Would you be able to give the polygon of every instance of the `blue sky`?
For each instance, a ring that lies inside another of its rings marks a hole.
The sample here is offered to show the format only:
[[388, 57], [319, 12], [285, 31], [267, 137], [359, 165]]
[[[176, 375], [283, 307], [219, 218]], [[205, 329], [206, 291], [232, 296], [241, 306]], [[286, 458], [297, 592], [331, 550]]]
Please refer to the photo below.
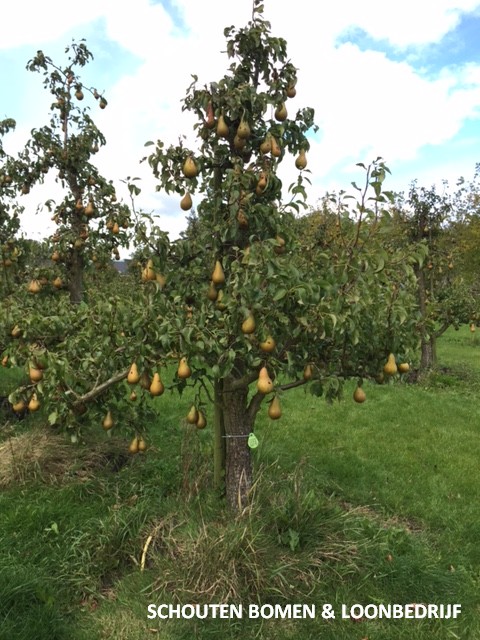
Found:
[[[445, 178], [454, 183], [459, 176], [471, 178], [480, 155], [480, 0], [438, 0], [434, 3], [390, 0], [381, 4], [372, 0], [338, 0], [334, 3], [315, 3], [315, 19], [311, 14], [313, 3], [298, 3], [292, 16], [292, 4], [279, 0], [265, 0], [265, 17], [271, 21], [273, 34], [287, 39], [291, 60], [299, 69], [298, 91], [291, 108], [314, 106], [320, 130], [313, 140], [308, 160], [312, 172], [309, 202], [313, 206], [327, 189], [348, 189], [351, 181], [362, 179], [355, 164], [383, 156], [393, 174], [387, 187], [405, 191], [413, 179], [427, 186]], [[0, 41], [0, 117], [15, 117], [18, 130], [4, 140], [11, 154], [22, 147], [31, 129], [47, 123], [50, 98], [42, 88], [41, 76], [25, 71], [26, 62], [40, 49], [62, 63], [64, 49], [73, 39], [85, 38], [95, 60], [85, 68], [84, 82], [104, 92], [110, 104], [102, 113], [92, 105], [94, 119], [107, 137], [107, 146], [96, 158], [106, 177], [118, 181], [128, 176], [141, 176], [143, 191], [136, 205], [159, 214], [161, 226], [175, 235], [185, 226], [185, 218], [175, 199], [155, 193], [155, 184], [145, 165], [139, 165], [146, 140], [162, 139], [173, 144], [182, 132], [194, 143], [189, 116], [181, 112], [180, 101], [195, 72], [206, 83], [223, 75], [228, 65], [223, 34], [225, 25], [244, 26], [251, 16], [251, 0], [228, 3], [223, 0], [138, 0], [127, 3], [110, 0], [83, 0], [80, 10], [66, 12], [64, 0], [45, 0], [41, 3], [18, 0], [1, 9], [4, 27]], [[38, 203], [52, 195], [56, 188], [51, 182], [23, 199], [27, 207], [26, 231], [35, 237], [44, 233], [46, 228], [34, 214]], [[295, 179], [293, 160], [284, 162], [281, 176], [287, 184]]]

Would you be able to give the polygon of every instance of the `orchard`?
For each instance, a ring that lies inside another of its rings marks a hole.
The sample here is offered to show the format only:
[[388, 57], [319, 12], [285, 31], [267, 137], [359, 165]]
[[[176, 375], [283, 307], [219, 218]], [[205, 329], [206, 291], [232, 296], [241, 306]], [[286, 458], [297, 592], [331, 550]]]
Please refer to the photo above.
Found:
[[[345, 379], [357, 381], [353, 399], [360, 405], [368, 399], [362, 384], [365, 379], [389, 380], [407, 372], [420, 342], [427, 343], [438, 315], [425, 317], [434, 299], [427, 300], [425, 275], [433, 258], [430, 238], [442, 221], [443, 209], [426, 226], [422, 206], [433, 212], [437, 206], [412, 190], [413, 217], [405, 216], [410, 235], [408, 241], [400, 240], [395, 215], [395, 195], [384, 188], [389, 171], [382, 159], [358, 167], [364, 177], [353, 198], [344, 192], [327, 197], [320, 210], [305, 214], [309, 178], [308, 153], [316, 129], [313, 108], [292, 109], [289, 100], [302, 97], [296, 69], [288, 57], [286, 40], [272, 35], [260, 1], [254, 0], [252, 19], [245, 28], [224, 30], [229, 65], [225, 75], [202, 87], [195, 81], [187, 88], [182, 108], [194, 115], [197, 144], [189, 149], [181, 136], [177, 145], [149, 142], [145, 159], [157, 181], [157, 190], [176, 195], [179, 209], [187, 212], [198, 202], [184, 236], [172, 242], [151, 217], [136, 212], [133, 203], [141, 191], [137, 183], [130, 182], [131, 203], [118, 202], [113, 182], [99, 173], [93, 157], [106, 140], [94, 123], [90, 107], [109, 108], [103, 93], [83, 85], [80, 71], [93, 57], [84, 42], [69, 47], [64, 67], [40, 52], [27, 64], [30, 71], [43, 74], [43, 84], [52, 97], [50, 123], [34, 130], [24, 150], [16, 158], [6, 157], [0, 145], [0, 240], [3, 300], [0, 314], [2, 365], [23, 367], [27, 380], [8, 397], [15, 412], [43, 410], [50, 427], [66, 432], [73, 442], [87, 440], [92, 429], [119, 430], [129, 434], [132, 455], [148, 449], [148, 425], [161, 407], [163, 393], [194, 390], [195, 401], [185, 406], [185, 428], [213, 430], [214, 484], [233, 511], [244, 510], [253, 484], [252, 451], [256, 448], [255, 421], [263, 411], [283, 429], [289, 424], [281, 403], [288, 390], [301, 386], [331, 402], [341, 398]], [[57, 226], [47, 242], [47, 260], [28, 261], [18, 235], [21, 199], [50, 173], [64, 193], [61, 202], [48, 201], [44, 208]], [[131, 274], [119, 277], [110, 266], [122, 246], [136, 252]], [[299, 175], [291, 185], [283, 185], [278, 173], [282, 163], [292, 163]], [[12, 120], [2, 122], [0, 132], [2, 136], [15, 126]]]

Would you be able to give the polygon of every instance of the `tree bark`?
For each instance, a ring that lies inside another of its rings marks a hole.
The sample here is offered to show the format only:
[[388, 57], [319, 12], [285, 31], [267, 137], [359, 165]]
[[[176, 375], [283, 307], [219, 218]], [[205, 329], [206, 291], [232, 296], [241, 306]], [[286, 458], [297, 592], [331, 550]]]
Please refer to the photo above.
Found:
[[431, 369], [436, 366], [437, 362], [436, 347], [436, 335], [431, 335], [428, 339], [424, 336], [422, 336], [421, 345], [421, 358], [420, 367], [421, 371], [427, 371]]
[[419, 266], [416, 270], [417, 287], [417, 291], [419, 306], [422, 322], [420, 331], [421, 347], [421, 354], [420, 371], [427, 371], [436, 365], [436, 336], [427, 334], [426, 324], [427, 318], [427, 285], [424, 268]]
[[214, 489], [223, 491], [225, 480], [226, 441], [225, 434], [225, 430], [223, 404], [223, 396], [222, 391], [223, 385], [221, 380], [216, 380], [214, 384]]
[[243, 387], [239, 389], [230, 389], [227, 381], [225, 381], [223, 399], [224, 397], [224, 414], [226, 449], [226, 498], [228, 506], [236, 512], [241, 512], [248, 503], [249, 493], [252, 487], [253, 473], [251, 455], [251, 451], [247, 444], [248, 436], [252, 429], [251, 418], [249, 414], [247, 405], [248, 387]]

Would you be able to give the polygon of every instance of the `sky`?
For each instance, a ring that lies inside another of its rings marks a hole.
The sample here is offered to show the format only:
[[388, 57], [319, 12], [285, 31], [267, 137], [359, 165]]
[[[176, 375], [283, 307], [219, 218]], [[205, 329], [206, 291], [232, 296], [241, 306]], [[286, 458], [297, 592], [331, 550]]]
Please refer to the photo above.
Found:
[[[352, 181], [362, 182], [362, 174], [356, 163], [369, 163], [380, 155], [392, 172], [384, 188], [405, 192], [414, 178], [423, 187], [447, 180], [453, 185], [460, 176], [471, 179], [480, 157], [480, 0], [396, 1], [340, 0], [330, 3], [309, 1], [298, 4], [281, 0], [266, 0], [264, 17], [272, 24], [272, 34], [287, 40], [289, 57], [298, 70], [297, 96], [287, 104], [292, 112], [307, 106], [314, 108], [318, 133], [312, 137], [308, 161], [311, 183], [307, 191], [309, 205], [313, 207], [327, 191], [350, 190]], [[26, 71], [26, 64], [40, 49], [63, 67], [65, 46], [84, 38], [95, 59], [81, 72], [84, 83], [105, 93], [109, 106], [102, 112], [93, 99], [91, 114], [108, 143], [94, 158], [104, 176], [114, 181], [120, 195], [128, 199], [122, 179], [140, 176], [142, 190], [135, 207], [159, 215], [159, 226], [175, 238], [186, 225], [185, 213], [181, 211], [177, 197], [155, 192], [156, 183], [146, 163], [139, 162], [149, 151], [144, 145], [148, 140], [176, 143], [183, 133], [193, 145], [192, 116], [181, 111], [181, 101], [195, 73], [201, 85], [222, 78], [230, 63], [225, 52], [224, 27], [244, 27], [251, 18], [252, 0], [138, 0], [123, 3], [116, 0], [85, 0], [73, 11], [65, 11], [65, 0], [16, 0], [2, 7], [2, 32], [0, 36], [0, 118], [11, 117], [17, 121], [16, 131], [3, 139], [6, 150], [13, 155], [23, 147], [32, 129], [48, 124], [51, 96], [42, 88], [42, 76]], [[39, 239], [54, 230], [44, 221], [49, 218], [36, 213], [37, 205], [58, 193], [51, 179], [21, 199], [26, 208], [23, 225], [25, 235]], [[280, 176], [286, 186], [297, 178], [293, 159], [283, 161]]]

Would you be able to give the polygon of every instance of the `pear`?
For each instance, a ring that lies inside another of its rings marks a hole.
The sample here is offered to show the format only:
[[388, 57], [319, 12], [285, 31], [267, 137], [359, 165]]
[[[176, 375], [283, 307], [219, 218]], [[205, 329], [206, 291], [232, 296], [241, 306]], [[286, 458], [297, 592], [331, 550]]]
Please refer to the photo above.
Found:
[[246, 144], [246, 139], [242, 138], [237, 135], [234, 138], [233, 143], [234, 149], [237, 151], [241, 151], [245, 148]]
[[282, 412], [280, 403], [279, 399], [277, 395], [275, 395], [275, 396], [270, 404], [268, 411], [268, 415], [272, 420], [276, 420], [280, 418], [282, 416]]
[[43, 378], [43, 374], [41, 370], [36, 368], [31, 365], [30, 364], [29, 371], [29, 376], [32, 383], [36, 383], [41, 381]]
[[26, 407], [25, 401], [21, 398], [20, 400], [13, 404], [12, 406], [12, 410], [16, 413], [18, 414], [24, 411]]
[[137, 395], [135, 391], [132, 391], [130, 395], [130, 400], [132, 401], [136, 401], [137, 399]]
[[142, 280], [147, 281], [152, 281], [156, 279], [156, 273], [153, 267], [153, 260], [149, 259], [145, 268], [142, 273]]
[[112, 415], [110, 410], [108, 410], [106, 415], [103, 421], [102, 425], [104, 430], [110, 430], [114, 425], [114, 423]]
[[206, 112], [206, 118], [205, 125], [208, 129], [212, 129], [215, 125], [214, 111], [213, 106], [211, 101], [209, 101], [207, 105]]
[[52, 283], [55, 288], [58, 289], [62, 288], [63, 284], [63, 282], [62, 280], [58, 275], [53, 281]]
[[187, 211], [191, 209], [193, 204], [191, 196], [189, 192], [186, 192], [182, 198], [180, 202], [180, 206], [183, 211]]
[[60, 259], [60, 255], [58, 251], [56, 250], [52, 253], [51, 258], [51, 260], [55, 262], [59, 261]]
[[217, 296], [216, 303], [217, 308], [221, 311], [225, 311], [226, 307], [225, 303], [223, 301], [224, 296], [224, 292], [223, 289], [220, 289]]
[[249, 125], [247, 121], [242, 118], [240, 123], [237, 129], [236, 136], [237, 136], [242, 139], [247, 139], [249, 138], [251, 134], [251, 130]]
[[132, 364], [127, 376], [127, 382], [130, 384], [135, 384], [139, 383], [140, 377], [136, 363], [132, 363]]
[[307, 164], [306, 153], [304, 149], [301, 149], [298, 156], [295, 161], [295, 165], [297, 169], [302, 170], [306, 168]]
[[247, 317], [243, 322], [241, 326], [241, 331], [245, 334], [252, 334], [255, 330], [256, 323], [252, 313], [250, 312], [249, 312]]
[[214, 270], [212, 274], [212, 282], [216, 285], [220, 285], [225, 283], [225, 275], [220, 261], [218, 259], [215, 264]]
[[207, 293], [207, 298], [211, 301], [213, 302], [217, 300], [218, 296], [218, 292], [213, 281], [212, 281], [209, 286]]
[[474, 333], [476, 331], [476, 327], [474, 323], [471, 323], [469, 328], [471, 333]]
[[263, 142], [260, 145], [260, 152], [264, 154], [270, 153], [272, 149], [272, 137], [270, 133], [267, 133], [265, 138]]
[[278, 143], [276, 139], [272, 135], [271, 142], [271, 152], [272, 156], [277, 157], [277, 158], [281, 156], [281, 148]]
[[194, 160], [191, 156], [188, 156], [185, 161], [183, 165], [183, 172], [185, 176], [186, 177], [190, 179], [195, 178], [198, 174], [198, 169], [196, 164]]
[[164, 386], [158, 372], [155, 372], [151, 383], [149, 391], [152, 396], [158, 396], [164, 393]]
[[134, 437], [131, 442], [128, 449], [131, 454], [135, 454], [139, 452], [139, 439], [138, 437]]
[[218, 120], [217, 125], [217, 129], [216, 129], [218, 137], [224, 138], [228, 138], [229, 134], [229, 128], [224, 118], [223, 114], [221, 114]]
[[395, 357], [391, 352], [388, 357], [387, 363], [384, 366], [383, 370], [386, 375], [393, 376], [397, 373], [397, 367], [395, 359]]
[[90, 200], [87, 205], [84, 212], [86, 216], [91, 216], [94, 214], [95, 210], [95, 208], [92, 200]]
[[296, 91], [295, 84], [292, 82], [291, 82], [287, 85], [286, 94], [288, 98], [294, 98], [296, 95]]
[[267, 185], [267, 181], [266, 174], [262, 173], [259, 178], [255, 191], [256, 195], [262, 195], [262, 194], [265, 190]]
[[286, 250], [286, 244], [285, 239], [280, 236], [277, 235], [275, 239], [277, 243], [274, 247], [274, 250], [275, 254], [280, 255], [284, 254]]
[[21, 336], [22, 332], [22, 329], [17, 325], [16, 325], [12, 328], [11, 332], [11, 336], [14, 338], [17, 338]]
[[187, 422], [190, 424], [196, 424], [198, 420], [199, 416], [198, 411], [195, 405], [193, 403], [186, 417]]
[[38, 410], [40, 407], [40, 403], [37, 397], [36, 393], [33, 393], [31, 398], [28, 404], [28, 408], [30, 412], [34, 412]]
[[364, 403], [366, 399], [366, 395], [364, 391], [360, 385], [357, 385], [357, 386], [354, 392], [353, 397], [354, 401], [358, 403]]
[[178, 367], [177, 374], [179, 378], [184, 379], [185, 379], [191, 376], [191, 370], [188, 364], [187, 359], [186, 357], [182, 357], [180, 360]]
[[307, 381], [311, 380], [313, 376], [313, 370], [311, 364], [308, 363], [305, 367], [304, 369], [303, 376], [304, 380]]
[[398, 371], [401, 373], [406, 373], [408, 372], [410, 368], [409, 363], [402, 363], [398, 365]]
[[207, 423], [205, 415], [199, 409], [198, 413], [198, 417], [196, 423], [196, 425], [197, 429], [201, 429], [205, 428]]
[[76, 201], [75, 208], [77, 211], [82, 211], [83, 209], [83, 204], [81, 199], [79, 199]]
[[142, 437], [138, 437], [138, 452], [142, 452], [146, 451], [147, 447], [147, 445], [145, 441]]
[[160, 285], [160, 288], [163, 288], [165, 285], [167, 281], [165, 276], [164, 275], [160, 273], [156, 273], [156, 277], [155, 278], [156, 282]]
[[41, 289], [41, 285], [38, 279], [32, 279], [29, 284], [28, 287], [28, 292], [35, 294], [39, 293]]
[[259, 344], [261, 350], [268, 353], [272, 352], [275, 348], [276, 344], [274, 338], [269, 335], [264, 341]]
[[112, 228], [112, 233], [116, 235], [120, 232], [120, 228], [118, 223], [119, 222], [115, 221]]
[[274, 114], [276, 120], [280, 122], [281, 122], [285, 121], [288, 115], [287, 109], [286, 108], [285, 103], [280, 103], [277, 107]]
[[240, 228], [244, 229], [248, 228], [248, 219], [246, 215], [242, 209], [240, 209], [237, 214], [237, 220]]
[[266, 394], [270, 393], [273, 389], [273, 383], [269, 376], [267, 368], [263, 366], [260, 371], [257, 383], [257, 390], [261, 393]]

